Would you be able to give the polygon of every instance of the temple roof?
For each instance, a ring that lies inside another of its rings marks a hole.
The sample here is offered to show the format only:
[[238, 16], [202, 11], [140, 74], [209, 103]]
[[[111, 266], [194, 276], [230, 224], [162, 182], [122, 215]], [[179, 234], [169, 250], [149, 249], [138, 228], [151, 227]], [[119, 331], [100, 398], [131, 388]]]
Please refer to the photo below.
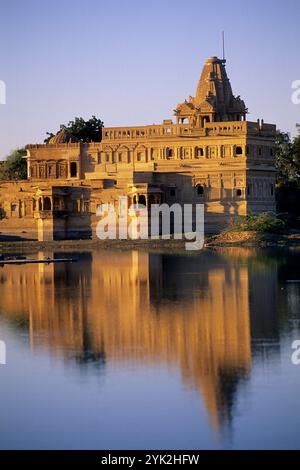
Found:
[[243, 101], [234, 97], [229, 79], [226, 72], [225, 65], [225, 61], [214, 56], [208, 59], [207, 59], [203, 68], [198, 85], [194, 102], [195, 106], [199, 107], [206, 101], [213, 101], [216, 108], [216, 112], [222, 112], [226, 113], [226, 111], [235, 112], [233, 111], [240, 112], [246, 109]]
[[195, 108], [192, 102], [188, 102], [186, 99], [185, 101], [177, 106], [177, 110], [179, 110], [184, 113], [188, 114], [193, 112]]
[[65, 128], [63, 126], [57, 133], [57, 134], [51, 137], [48, 142], [50, 144], [55, 144], [74, 143], [79, 142], [79, 140], [74, 136]]
[[233, 95], [231, 85], [225, 69], [225, 61], [214, 56], [206, 60], [198, 84], [195, 97], [190, 97], [189, 102], [185, 101], [177, 106], [175, 113], [178, 116], [189, 115], [192, 109], [194, 114], [202, 115], [207, 113], [213, 115], [213, 120], [220, 121], [235, 120], [239, 119], [247, 113], [247, 109], [243, 100]]

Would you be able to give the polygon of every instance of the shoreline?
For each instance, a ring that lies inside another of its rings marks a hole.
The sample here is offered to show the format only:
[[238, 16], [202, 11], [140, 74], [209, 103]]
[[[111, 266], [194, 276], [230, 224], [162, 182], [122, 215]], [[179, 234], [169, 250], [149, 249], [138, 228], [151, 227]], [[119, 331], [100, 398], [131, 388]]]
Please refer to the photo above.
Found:
[[[89, 240], [64, 240], [46, 241], [42, 242], [35, 240], [0, 240], [0, 253], [7, 253], [12, 252], [53, 250], [62, 251], [104, 249], [104, 250], [113, 249], [122, 251], [135, 249], [140, 250], [167, 251], [171, 252], [183, 250], [186, 253], [196, 253], [203, 250], [185, 250], [185, 240], [163, 239], [154, 240], [150, 239], [146, 240], [105, 240], [91, 239]], [[231, 231], [233, 232], [225, 232], [215, 235], [210, 235], [205, 238], [204, 248], [241, 247], [252, 247], [261, 248], [276, 247], [280, 248], [289, 247], [300, 247], [300, 232], [291, 232], [279, 234]]]
[[172, 252], [177, 251], [185, 251], [185, 240], [119, 240], [102, 240], [93, 239], [89, 240], [60, 240], [40, 242], [33, 240], [0, 241], [0, 253], [5, 253], [30, 251], [34, 252], [51, 250], [62, 251], [89, 251], [95, 249], [109, 250], [112, 249], [120, 251], [134, 250], [147, 250], [160, 251], [160, 250]]
[[280, 248], [289, 247], [300, 247], [300, 232], [295, 230], [283, 233], [267, 233], [251, 231], [227, 231], [211, 237], [207, 240], [206, 245], [208, 247], [235, 247], [233, 246], [242, 247], [254, 247], [261, 248], [276, 247]]

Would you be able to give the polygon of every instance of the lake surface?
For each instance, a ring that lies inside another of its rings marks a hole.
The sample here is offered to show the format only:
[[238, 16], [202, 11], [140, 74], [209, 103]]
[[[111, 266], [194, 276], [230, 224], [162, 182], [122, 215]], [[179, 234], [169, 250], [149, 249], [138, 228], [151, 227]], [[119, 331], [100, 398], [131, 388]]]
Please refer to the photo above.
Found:
[[[300, 252], [267, 251], [233, 248], [216, 252], [204, 251], [198, 255], [149, 253], [137, 251], [96, 251], [76, 254], [79, 262], [47, 265], [7, 266], [0, 268], [0, 339], [6, 343], [7, 365], [0, 365], [0, 449], [11, 449], [277, 449], [300, 449], [300, 367], [291, 362], [293, 340], [300, 339], [300, 282], [286, 282], [300, 280]], [[35, 256], [62, 256], [56, 253], [43, 252]]]

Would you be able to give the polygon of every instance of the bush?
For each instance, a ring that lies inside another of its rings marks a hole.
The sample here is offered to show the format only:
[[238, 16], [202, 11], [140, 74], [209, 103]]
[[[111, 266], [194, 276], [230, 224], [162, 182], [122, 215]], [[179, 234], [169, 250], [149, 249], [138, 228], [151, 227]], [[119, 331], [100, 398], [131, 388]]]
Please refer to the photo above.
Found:
[[281, 219], [274, 214], [268, 213], [262, 213], [257, 215], [253, 214], [237, 219], [234, 221], [227, 231], [253, 231], [265, 233], [275, 233], [282, 232], [286, 227], [285, 221]]

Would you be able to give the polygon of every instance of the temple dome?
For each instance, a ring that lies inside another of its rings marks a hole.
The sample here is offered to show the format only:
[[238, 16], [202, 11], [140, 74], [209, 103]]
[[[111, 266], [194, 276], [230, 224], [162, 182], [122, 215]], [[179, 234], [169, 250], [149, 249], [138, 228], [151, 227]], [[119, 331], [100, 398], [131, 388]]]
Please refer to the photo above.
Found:
[[55, 135], [50, 138], [48, 143], [51, 144], [56, 144], [75, 143], [80, 141], [74, 136], [65, 128], [63, 127], [58, 131], [56, 135]]

